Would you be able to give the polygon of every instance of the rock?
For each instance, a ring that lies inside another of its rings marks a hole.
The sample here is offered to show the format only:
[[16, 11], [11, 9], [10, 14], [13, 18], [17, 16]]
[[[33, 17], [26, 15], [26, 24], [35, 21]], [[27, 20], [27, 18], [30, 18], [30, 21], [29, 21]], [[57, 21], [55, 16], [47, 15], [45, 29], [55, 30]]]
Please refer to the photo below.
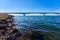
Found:
[[[6, 14], [0, 14], [0, 40], [17, 40], [15, 39], [15, 35], [16, 36], [19, 34], [16, 34], [20, 32], [15, 28], [13, 27], [15, 26], [13, 22], [13, 16]], [[2, 38], [2, 36], [3, 36], [3, 37]], [[4, 38], [5, 39], [3, 39], [3, 38]]]

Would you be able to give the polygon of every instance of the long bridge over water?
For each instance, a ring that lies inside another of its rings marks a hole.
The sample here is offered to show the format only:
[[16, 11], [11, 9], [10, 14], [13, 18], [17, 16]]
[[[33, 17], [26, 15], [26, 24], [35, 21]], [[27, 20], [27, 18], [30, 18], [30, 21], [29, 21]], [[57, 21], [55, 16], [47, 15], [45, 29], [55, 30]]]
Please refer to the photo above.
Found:
[[60, 13], [54, 12], [28, 12], [22, 13], [24, 12], [20, 13], [16, 13], [18, 12], [14, 13], [3, 13], [6, 14], [14, 15], [17, 16], [15, 15], [20, 16], [60, 16]]

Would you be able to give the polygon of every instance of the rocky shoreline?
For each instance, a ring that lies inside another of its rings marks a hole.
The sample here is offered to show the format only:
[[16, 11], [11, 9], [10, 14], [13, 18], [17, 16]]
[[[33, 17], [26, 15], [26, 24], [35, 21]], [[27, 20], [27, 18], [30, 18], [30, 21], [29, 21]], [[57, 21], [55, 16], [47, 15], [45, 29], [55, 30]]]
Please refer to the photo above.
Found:
[[23, 31], [20, 31], [17, 29], [15, 27], [13, 18], [14, 16], [6, 14], [0, 14], [0, 40], [57, 40], [57, 39], [55, 35], [56, 34], [44, 32], [40, 31], [31, 30], [23, 29], [19, 29]]

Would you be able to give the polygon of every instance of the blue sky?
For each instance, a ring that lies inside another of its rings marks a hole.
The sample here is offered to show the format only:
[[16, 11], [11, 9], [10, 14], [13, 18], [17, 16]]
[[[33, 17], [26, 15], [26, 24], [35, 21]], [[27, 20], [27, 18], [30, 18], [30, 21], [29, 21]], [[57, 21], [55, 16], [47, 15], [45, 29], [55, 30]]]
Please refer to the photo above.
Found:
[[0, 12], [49, 12], [47, 11], [54, 12], [59, 12], [60, 10], [60, 0], [0, 0]]

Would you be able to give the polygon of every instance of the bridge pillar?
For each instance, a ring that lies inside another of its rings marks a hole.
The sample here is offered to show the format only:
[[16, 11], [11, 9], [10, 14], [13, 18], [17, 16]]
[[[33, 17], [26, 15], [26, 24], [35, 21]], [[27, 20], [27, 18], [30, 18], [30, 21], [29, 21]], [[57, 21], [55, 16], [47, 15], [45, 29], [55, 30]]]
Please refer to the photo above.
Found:
[[25, 14], [22, 15], [25, 16]]
[[45, 13], [43, 13], [44, 15], [45, 17]]

